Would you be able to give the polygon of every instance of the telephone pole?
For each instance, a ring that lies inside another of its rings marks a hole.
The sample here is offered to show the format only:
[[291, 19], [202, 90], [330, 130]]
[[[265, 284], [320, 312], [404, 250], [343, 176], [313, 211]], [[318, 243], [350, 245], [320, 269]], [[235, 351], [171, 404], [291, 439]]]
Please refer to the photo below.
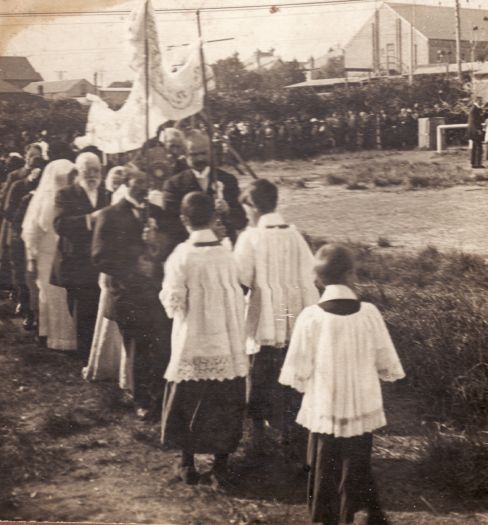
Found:
[[458, 77], [461, 82], [462, 76], [461, 53], [461, 34], [460, 11], [460, 0], [455, 0], [455, 7], [456, 37], [456, 57]]

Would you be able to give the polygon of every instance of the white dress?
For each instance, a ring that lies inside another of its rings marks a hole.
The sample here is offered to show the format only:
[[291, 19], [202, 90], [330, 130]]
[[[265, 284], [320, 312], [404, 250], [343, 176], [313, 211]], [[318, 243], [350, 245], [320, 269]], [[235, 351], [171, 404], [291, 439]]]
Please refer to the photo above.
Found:
[[101, 290], [96, 322], [89, 360], [87, 366], [83, 368], [82, 373], [83, 378], [88, 381], [119, 381], [119, 386], [123, 389], [132, 390], [132, 374], [130, 373], [133, 355], [126, 355], [122, 335], [116, 322], [109, 319], [104, 316], [106, 305], [109, 298], [109, 292], [107, 288], [107, 276], [100, 273], [99, 284]]
[[[167, 381], [177, 382], [189, 380], [224, 380], [247, 376], [249, 366], [244, 345], [244, 296], [237, 277], [237, 269], [231, 252], [222, 245], [217, 245], [217, 239], [211, 229], [192, 232], [189, 239], [177, 246], [165, 264], [165, 275], [160, 298], [169, 318], [174, 318], [172, 333], [171, 358], [165, 374]], [[210, 244], [206, 246], [198, 246], [199, 243]]]
[[297, 316], [305, 307], [317, 302], [319, 294], [314, 283], [313, 272], [314, 260], [312, 252], [302, 236], [293, 225], [287, 225], [279, 213], [268, 213], [260, 218], [256, 227], [249, 227], [238, 237], [234, 252], [239, 272], [240, 282], [250, 289], [249, 301], [246, 314], [247, 353], [252, 354], [257, 353], [261, 346], [283, 347], [289, 342]]
[[[386, 424], [382, 398], [380, 380], [393, 381], [403, 378], [405, 374], [381, 314], [373, 304], [362, 302], [359, 312], [348, 315], [336, 315], [325, 311], [318, 305], [309, 306], [298, 317], [279, 380], [282, 384], [290, 386], [304, 394], [296, 422], [313, 432], [333, 435], [337, 437], [351, 437], [372, 431]], [[349, 288], [339, 285], [327, 286], [321, 300], [356, 298]]]
[[68, 184], [75, 165], [66, 159], [59, 159], [49, 163], [45, 168], [39, 186], [35, 191], [27, 209], [22, 225], [22, 239], [24, 240], [27, 259], [37, 261], [37, 278], [36, 283], [39, 290], [39, 336], [47, 336], [47, 344], [48, 348], [59, 350], [76, 350], [76, 338], [75, 325], [68, 309], [66, 289], [50, 284], [51, 273], [58, 242], [58, 236], [54, 230], [53, 223], [55, 212], [55, 196], [57, 191]]
[[[30, 238], [30, 243], [35, 243], [35, 248], [37, 252], [37, 260], [38, 276], [36, 282], [39, 289], [39, 336], [47, 336], [47, 348], [59, 350], [75, 350], [77, 345], [75, 327], [73, 320], [68, 310], [66, 289], [50, 284], [51, 273], [58, 240], [57, 234], [52, 231], [44, 231], [38, 228], [37, 235]], [[33, 246], [26, 243], [26, 249], [28, 253], [32, 250]]]

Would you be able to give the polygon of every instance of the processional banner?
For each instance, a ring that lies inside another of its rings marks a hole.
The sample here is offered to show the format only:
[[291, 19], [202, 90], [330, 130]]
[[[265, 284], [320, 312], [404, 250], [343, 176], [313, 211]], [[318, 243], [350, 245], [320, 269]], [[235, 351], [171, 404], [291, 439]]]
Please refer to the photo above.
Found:
[[181, 120], [197, 113], [203, 109], [204, 93], [198, 44], [191, 45], [185, 63], [176, 71], [171, 71], [163, 59], [160, 49], [154, 11], [150, 0], [145, 0], [131, 13], [129, 31], [129, 43], [132, 55], [130, 64], [135, 73], [135, 77], [132, 89], [124, 105], [118, 110], [113, 110], [99, 97], [93, 94], [87, 97], [91, 102], [87, 123], [86, 134], [91, 143], [106, 153], [119, 153], [140, 148], [147, 139], [146, 132], [146, 115], [149, 114], [148, 125], [149, 136], [154, 136], [159, 125], [169, 120]]

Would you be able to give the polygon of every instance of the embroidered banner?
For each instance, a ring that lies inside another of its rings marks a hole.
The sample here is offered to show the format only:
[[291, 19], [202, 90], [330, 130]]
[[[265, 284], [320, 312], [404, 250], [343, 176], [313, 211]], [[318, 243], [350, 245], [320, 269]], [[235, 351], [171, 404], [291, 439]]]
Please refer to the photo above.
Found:
[[106, 153], [118, 153], [139, 148], [146, 140], [146, 38], [148, 51], [149, 95], [148, 99], [149, 111], [149, 136], [154, 136], [159, 125], [168, 120], [180, 120], [198, 113], [203, 107], [203, 88], [198, 44], [189, 45], [189, 52], [184, 64], [176, 71], [170, 71], [170, 66], [163, 60], [159, 45], [157, 28], [153, 8], [150, 0], [141, 1], [137, 9], [130, 15], [129, 40], [132, 55], [130, 64], [135, 73], [135, 77], [132, 90], [125, 104], [117, 111], [110, 109], [106, 103], [94, 94], [86, 97], [92, 102], [88, 116], [86, 134], [91, 143]]

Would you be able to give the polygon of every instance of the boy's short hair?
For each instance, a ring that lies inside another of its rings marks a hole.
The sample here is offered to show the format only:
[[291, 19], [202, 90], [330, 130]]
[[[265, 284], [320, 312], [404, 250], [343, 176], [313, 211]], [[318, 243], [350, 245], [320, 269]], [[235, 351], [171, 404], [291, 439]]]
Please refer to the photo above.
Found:
[[336, 245], [324, 245], [318, 250], [315, 256], [316, 260], [316, 264], [314, 269], [317, 276], [325, 285], [332, 284], [339, 284], [344, 283], [346, 275], [354, 270], [355, 266], [355, 259], [352, 251], [348, 248], [342, 245], [334, 244]]
[[257, 179], [250, 183], [244, 192], [241, 198], [241, 203], [250, 205], [255, 207], [259, 212], [263, 214], [272, 212], [276, 209], [278, 201], [278, 189], [276, 185], [267, 179]]
[[215, 212], [215, 207], [213, 199], [210, 196], [203, 192], [191, 192], [183, 198], [181, 206], [181, 214], [188, 219], [191, 227], [201, 228], [207, 226], [212, 222]]

